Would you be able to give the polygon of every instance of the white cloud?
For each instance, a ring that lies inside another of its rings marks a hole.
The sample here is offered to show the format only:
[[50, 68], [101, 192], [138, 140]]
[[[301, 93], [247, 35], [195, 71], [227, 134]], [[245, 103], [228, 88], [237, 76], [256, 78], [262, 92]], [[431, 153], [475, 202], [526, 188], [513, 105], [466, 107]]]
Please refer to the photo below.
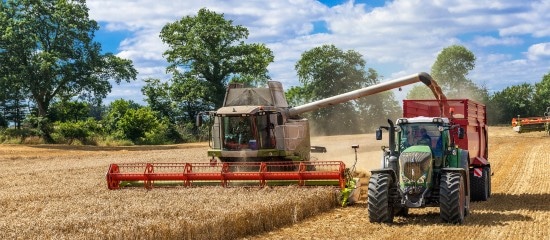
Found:
[[[384, 6], [375, 7], [362, 4], [355, 4], [351, 1], [331, 8], [313, 0], [260, 1], [246, 0], [216, 1], [212, 0], [198, 1], [161, 1], [141, 0], [129, 1], [87, 0], [90, 11], [90, 17], [105, 24], [108, 31], [131, 31], [131, 35], [120, 43], [118, 56], [132, 59], [140, 74], [140, 79], [150, 76], [165, 76], [164, 69], [166, 62], [161, 54], [167, 49], [158, 36], [165, 23], [173, 22], [187, 15], [194, 15], [202, 7], [224, 14], [225, 18], [248, 28], [250, 35], [248, 41], [265, 43], [274, 52], [275, 60], [268, 68], [273, 79], [281, 81], [288, 87], [298, 84], [294, 68], [296, 62], [304, 51], [323, 44], [332, 44], [344, 50], [354, 50], [360, 52], [367, 61], [368, 67], [380, 65], [390, 66], [391, 72], [379, 72], [388, 79], [422, 71], [429, 72], [437, 54], [444, 48], [452, 44], [462, 44], [472, 50], [478, 59], [475, 70], [470, 76], [474, 81], [487, 83], [493, 89], [503, 89], [508, 83], [502, 79], [512, 78], [516, 81], [538, 81], [548, 70], [548, 44], [527, 46], [524, 37], [541, 38], [539, 42], [549, 41], [550, 31], [546, 24], [550, 21], [550, 1], [521, 1], [509, 0], [489, 1], [467, 0], [439, 0], [435, 1], [405, 0], [387, 1]], [[526, 54], [511, 54], [505, 48], [501, 54], [494, 48], [512, 46], [519, 49], [523, 47]], [[313, 33], [313, 23], [326, 23], [327, 33]], [[140, 95], [140, 89], [135, 89], [133, 95]], [[496, 32], [501, 36], [492, 37]], [[531, 69], [526, 73], [525, 68]]]
[[523, 42], [520, 38], [516, 37], [494, 38], [496, 37], [486, 36], [479, 36], [474, 38], [473, 42], [478, 45], [483, 47], [490, 46], [501, 45], [508, 46], [522, 44]]
[[550, 42], [544, 42], [546, 43], [541, 43], [535, 44], [529, 47], [528, 50], [527, 54], [529, 59], [532, 60], [537, 60], [541, 58], [546, 58], [550, 59]]

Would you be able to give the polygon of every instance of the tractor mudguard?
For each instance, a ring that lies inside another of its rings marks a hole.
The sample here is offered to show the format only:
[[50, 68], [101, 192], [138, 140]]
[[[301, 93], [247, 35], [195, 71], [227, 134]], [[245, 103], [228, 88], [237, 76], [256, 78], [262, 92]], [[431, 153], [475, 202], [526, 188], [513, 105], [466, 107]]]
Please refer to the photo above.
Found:
[[459, 173], [462, 175], [466, 185], [465, 193], [468, 197], [469, 195], [470, 190], [469, 175], [469, 171], [466, 170], [462, 168], [442, 168], [441, 171], [441, 173], [448, 172], [454, 172]]
[[396, 174], [394, 170], [390, 168], [385, 168], [381, 169], [377, 169], [371, 170], [371, 175], [375, 173], [386, 173], [390, 175], [391, 176], [394, 183], [398, 181], [397, 175]]

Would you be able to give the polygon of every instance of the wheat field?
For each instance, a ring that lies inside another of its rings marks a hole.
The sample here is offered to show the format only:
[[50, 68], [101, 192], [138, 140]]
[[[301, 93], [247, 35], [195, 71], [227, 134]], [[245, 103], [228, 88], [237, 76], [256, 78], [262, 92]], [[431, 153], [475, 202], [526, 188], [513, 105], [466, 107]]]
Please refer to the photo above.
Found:
[[[463, 226], [440, 223], [438, 208], [412, 209], [409, 217], [396, 217], [394, 225], [369, 223], [364, 199], [354, 206], [343, 208], [337, 206], [333, 189], [288, 187], [264, 188], [230, 188], [212, 187], [190, 188], [156, 188], [150, 191], [140, 188], [111, 191], [106, 188], [105, 176], [109, 163], [146, 162], [206, 162], [206, 143], [148, 147], [103, 147], [36, 145], [0, 145], [0, 239], [232, 239], [236, 238], [259, 239], [363, 239], [441, 238], [446, 239], [550, 239], [550, 155], [548, 151], [550, 137], [542, 133], [518, 134], [506, 127], [491, 127], [489, 134], [489, 154], [493, 172], [493, 195], [489, 201], [472, 203], [471, 212]], [[312, 144], [326, 146], [329, 152], [313, 156], [320, 160], [343, 160], [350, 167], [355, 157], [350, 144], [359, 144], [357, 170], [364, 171], [378, 166], [381, 142], [375, 141], [372, 134], [312, 138]]]

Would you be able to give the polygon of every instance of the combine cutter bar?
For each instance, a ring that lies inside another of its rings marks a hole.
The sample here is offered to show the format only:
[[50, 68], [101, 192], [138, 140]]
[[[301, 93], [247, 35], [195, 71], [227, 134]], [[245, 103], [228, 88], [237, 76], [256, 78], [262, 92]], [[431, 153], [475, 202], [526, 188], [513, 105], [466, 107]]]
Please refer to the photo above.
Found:
[[337, 161], [321, 161], [317, 162], [256, 162], [210, 163], [144, 163], [110, 164], [106, 177], [109, 190], [127, 186], [143, 186], [149, 190], [154, 186], [171, 186], [178, 185], [185, 186], [220, 185], [225, 187], [255, 184], [259, 186], [274, 186], [287, 185], [312, 186], [333, 185], [345, 188], [345, 166], [343, 162]]

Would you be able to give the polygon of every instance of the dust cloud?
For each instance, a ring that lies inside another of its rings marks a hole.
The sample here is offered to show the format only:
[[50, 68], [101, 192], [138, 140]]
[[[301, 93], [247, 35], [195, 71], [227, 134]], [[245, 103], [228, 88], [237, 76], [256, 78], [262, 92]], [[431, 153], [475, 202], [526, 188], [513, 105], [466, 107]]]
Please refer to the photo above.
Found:
[[322, 146], [326, 147], [327, 151], [326, 153], [311, 153], [312, 160], [325, 161], [343, 161], [346, 165], [346, 167], [351, 168], [355, 161], [355, 152], [351, 145], [358, 145], [356, 170], [360, 172], [370, 171], [372, 169], [380, 168], [380, 161], [382, 154], [381, 146], [387, 145], [387, 138], [380, 141], [375, 140], [375, 134], [369, 134], [344, 135], [334, 136], [317, 136], [311, 138], [311, 146]]

